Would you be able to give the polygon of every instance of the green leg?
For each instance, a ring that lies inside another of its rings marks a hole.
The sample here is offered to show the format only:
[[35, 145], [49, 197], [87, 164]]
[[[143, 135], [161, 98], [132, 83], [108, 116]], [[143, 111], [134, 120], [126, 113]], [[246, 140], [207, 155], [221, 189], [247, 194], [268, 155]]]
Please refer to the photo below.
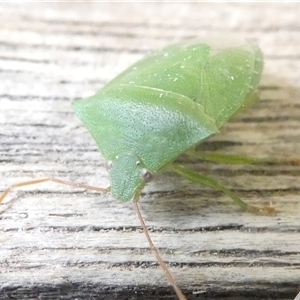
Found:
[[205, 161], [221, 163], [230, 164], [275, 164], [276, 162], [275, 160], [271, 161], [272, 160], [265, 160], [259, 159], [249, 158], [242, 156], [226, 154], [219, 153], [215, 152], [199, 151], [194, 150], [190, 150], [184, 154]]
[[218, 152], [201, 151], [197, 151], [193, 149], [192, 149], [184, 153], [187, 155], [204, 161], [220, 163], [229, 164], [237, 164], [260, 165], [294, 165], [299, 166], [300, 164], [300, 160], [299, 158], [289, 159], [288, 160], [282, 159], [263, 159], [251, 158], [243, 156], [234, 155], [218, 153]]
[[210, 177], [201, 174], [190, 170], [182, 166], [172, 164], [168, 166], [168, 168], [179, 175], [180, 175], [188, 179], [201, 184], [212, 188], [221, 191], [227, 195], [238, 205], [244, 210], [252, 212], [259, 212], [263, 211], [272, 212], [275, 210], [271, 207], [256, 207], [248, 204], [240, 199], [235, 193], [228, 189], [216, 180]]

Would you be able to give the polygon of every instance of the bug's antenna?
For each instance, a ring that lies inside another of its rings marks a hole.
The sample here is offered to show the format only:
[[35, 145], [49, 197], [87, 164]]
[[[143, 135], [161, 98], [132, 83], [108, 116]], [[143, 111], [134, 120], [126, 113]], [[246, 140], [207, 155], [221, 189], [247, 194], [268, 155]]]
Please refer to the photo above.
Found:
[[[95, 190], [103, 193], [107, 193], [110, 189], [109, 187], [107, 188], [101, 188], [84, 184], [77, 183], [70, 181], [69, 181], [54, 177], [48, 177], [44, 178], [41, 178], [17, 183], [10, 186], [4, 190], [0, 196], [0, 203], [4, 200], [9, 193], [11, 191], [15, 189], [16, 188], [20, 187], [33, 185], [45, 182], [53, 182], [70, 186], [78, 188], [83, 188], [89, 190]], [[1, 211], [0, 214], [2, 213]]]
[[150, 248], [155, 255], [157, 260], [159, 264], [163, 270], [169, 282], [173, 287], [179, 300], [187, 300], [185, 296], [183, 294], [180, 289], [177, 285], [174, 278], [166, 265], [162, 259], [157, 249], [153, 243], [150, 236], [146, 226], [143, 218], [141, 214], [139, 206], [137, 201], [133, 201], [134, 205], [136, 211], [142, 227], [150, 247]]

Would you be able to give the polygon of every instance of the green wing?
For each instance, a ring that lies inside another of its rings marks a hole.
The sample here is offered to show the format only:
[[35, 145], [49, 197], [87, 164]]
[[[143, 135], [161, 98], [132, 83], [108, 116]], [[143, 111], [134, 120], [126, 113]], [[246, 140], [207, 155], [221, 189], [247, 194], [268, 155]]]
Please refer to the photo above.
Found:
[[214, 119], [217, 127], [220, 127], [237, 111], [258, 99], [256, 89], [261, 76], [263, 65], [263, 59], [262, 54], [258, 47], [254, 46], [247, 46], [239, 48], [230, 48], [211, 55], [201, 72], [200, 79], [200, 87], [196, 102], [199, 101], [204, 108], [206, 113]]
[[187, 97], [201, 105], [208, 116], [214, 120], [217, 128], [221, 127], [233, 114], [248, 103], [253, 102], [258, 99], [256, 91], [257, 86], [261, 77], [263, 65], [263, 59], [262, 54], [258, 46], [249, 44], [241, 47], [235, 47], [226, 49], [212, 50], [207, 44], [191, 44], [189, 45], [177, 44], [164, 49], [136, 63], [108, 84], [104, 89], [109, 89], [125, 83], [130, 85], [151, 87], [167, 91], [171, 91]]

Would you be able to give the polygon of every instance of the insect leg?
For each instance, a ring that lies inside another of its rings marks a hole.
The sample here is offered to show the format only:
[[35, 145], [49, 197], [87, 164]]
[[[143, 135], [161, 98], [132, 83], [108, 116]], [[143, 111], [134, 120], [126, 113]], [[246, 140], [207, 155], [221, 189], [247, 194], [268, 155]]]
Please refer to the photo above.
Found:
[[300, 165], [300, 159], [295, 158], [286, 160], [280, 159], [261, 159], [242, 156], [236, 155], [225, 154], [216, 152], [202, 151], [197, 151], [192, 149], [187, 152], [185, 152], [186, 155], [205, 161], [219, 163], [230, 164], [234, 164], [257, 165]]
[[191, 150], [185, 153], [187, 155], [198, 159], [210, 162], [222, 163], [227, 164], [267, 164], [269, 160], [266, 160], [251, 158], [243, 156], [226, 154], [216, 152], [202, 151]]
[[235, 193], [228, 189], [216, 180], [208, 176], [204, 175], [201, 174], [188, 169], [182, 166], [181, 166], [173, 164], [167, 167], [169, 168], [169, 169], [178, 174], [188, 179], [201, 184], [223, 192], [224, 193], [228, 196], [238, 205], [244, 210], [257, 213], [264, 211], [269, 213], [274, 212], [274, 208], [266, 206], [267, 207], [258, 207], [251, 205], [248, 204], [240, 199]]

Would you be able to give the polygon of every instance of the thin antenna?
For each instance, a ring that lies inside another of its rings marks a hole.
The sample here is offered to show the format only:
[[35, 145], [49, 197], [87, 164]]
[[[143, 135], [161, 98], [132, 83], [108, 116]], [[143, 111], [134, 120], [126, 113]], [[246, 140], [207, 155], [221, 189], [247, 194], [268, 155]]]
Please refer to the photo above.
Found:
[[140, 209], [137, 201], [133, 201], [134, 206], [136, 211], [142, 227], [146, 237], [149, 244], [150, 248], [155, 255], [157, 260], [159, 264], [163, 270], [170, 284], [172, 285], [175, 292], [179, 300], [187, 300], [185, 296], [183, 294], [180, 289], [177, 285], [174, 279], [174, 278], [166, 265], [162, 259], [157, 249], [154, 245], [152, 241], [140, 211]]
[[[162, 259], [158, 251], [154, 245], [147, 229], [139, 208], [137, 201], [133, 201], [134, 205], [136, 211], [142, 227], [145, 234], [151, 250], [153, 251], [159, 264], [163, 270], [169, 282], [173, 287], [179, 300], [187, 300], [183, 294], [180, 289], [176, 284], [174, 278], [170, 272], [168, 268]], [[0, 195], [0, 204], [8, 194], [12, 190], [19, 187], [32, 185], [50, 181], [58, 183], [75, 187], [82, 188], [99, 191], [105, 193], [107, 193], [111, 188], [100, 188], [83, 184], [80, 184], [69, 181], [63, 180], [59, 178], [51, 177], [42, 178], [18, 183], [10, 186], [6, 189]]]
[[82, 188], [90, 190], [95, 190], [103, 193], [107, 193], [110, 189], [111, 188], [101, 188], [84, 184], [77, 183], [70, 181], [69, 181], [54, 177], [48, 177], [44, 178], [41, 178], [18, 183], [10, 186], [4, 190], [0, 196], [0, 203], [2, 202], [9, 193], [11, 191], [15, 189], [16, 188], [24, 186], [28, 186], [41, 183], [51, 181], [49, 182], [54, 182], [78, 188]]

